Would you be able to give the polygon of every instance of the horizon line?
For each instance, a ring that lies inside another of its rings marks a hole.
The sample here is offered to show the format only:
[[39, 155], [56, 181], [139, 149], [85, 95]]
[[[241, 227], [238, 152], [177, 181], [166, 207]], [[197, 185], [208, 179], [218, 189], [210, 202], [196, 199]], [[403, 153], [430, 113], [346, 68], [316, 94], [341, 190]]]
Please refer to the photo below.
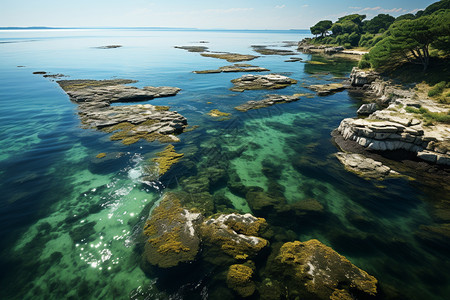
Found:
[[309, 29], [238, 29], [216, 28], [206, 28], [184, 27], [177, 27], [155, 26], [122, 26], [118, 27], [112, 26], [88, 26], [84, 27], [68, 26], [67, 27], [63, 26], [0, 26], [0, 30], [30, 30], [35, 29], [33, 30], [46, 29], [161, 29], [184, 30], [217, 30], [240, 31], [247, 31], [251, 30], [256, 31], [309, 31]]

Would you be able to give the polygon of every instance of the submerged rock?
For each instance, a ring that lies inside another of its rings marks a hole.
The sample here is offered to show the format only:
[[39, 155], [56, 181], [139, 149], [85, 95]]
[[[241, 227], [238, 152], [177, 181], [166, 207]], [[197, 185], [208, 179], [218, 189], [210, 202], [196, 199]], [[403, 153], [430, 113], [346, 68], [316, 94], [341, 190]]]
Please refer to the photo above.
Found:
[[219, 69], [214, 70], [210, 70], [194, 71], [194, 73], [199, 74], [219, 73], [224, 72], [224, 73], [237, 72], [261, 72], [270, 71], [268, 69], [256, 66], [245, 64], [235, 64], [233, 65], [220, 67]]
[[231, 113], [228, 113], [222, 112], [217, 109], [214, 109], [212, 110], [208, 113], [206, 114], [212, 117], [227, 117], [231, 116]]
[[116, 132], [111, 136], [111, 140], [121, 140], [125, 144], [131, 144], [143, 139], [150, 141], [158, 140], [162, 142], [176, 142], [180, 140], [173, 134], [180, 134], [187, 125], [187, 119], [176, 112], [169, 111], [169, 107], [163, 106], [156, 106], [148, 104], [143, 105], [111, 106], [111, 103], [119, 102], [146, 101], [154, 98], [172, 96], [176, 95], [181, 89], [174, 87], [145, 87], [141, 89], [124, 85], [136, 81], [123, 79], [113, 80], [62, 80], [57, 82], [68, 95], [70, 99], [78, 104], [78, 111], [82, 124], [88, 128], [101, 129], [107, 132]]
[[195, 225], [201, 222], [201, 214], [190, 211], [182, 207], [180, 201], [174, 193], [165, 193], [160, 203], [151, 213], [144, 227], [143, 233], [147, 239], [144, 250], [144, 258], [151, 264], [163, 268], [174, 267], [180, 263], [187, 262], [194, 260], [199, 250], [200, 240]]
[[[284, 243], [275, 259], [275, 273], [279, 274], [284, 280], [285, 284], [291, 293], [295, 291], [303, 298], [325, 299], [346, 299], [350, 294], [362, 297], [373, 296], [377, 295], [377, 279], [355, 266], [348, 260], [344, 256], [340, 255], [331, 248], [323, 244], [317, 240], [310, 240], [304, 243], [299, 241]], [[339, 298], [339, 295], [346, 295], [346, 297]]]
[[376, 179], [381, 180], [387, 177], [400, 176], [399, 173], [384, 165], [380, 162], [364, 156], [360, 154], [352, 153], [347, 153], [339, 152], [335, 154], [338, 159], [345, 167], [349, 171], [350, 171], [364, 178], [369, 179]]
[[297, 84], [297, 81], [293, 79], [286, 76], [276, 74], [260, 75], [255, 75], [247, 74], [249, 75], [244, 75], [237, 79], [230, 81], [235, 85], [229, 90], [233, 91], [242, 92], [246, 90], [261, 90], [268, 89], [266, 90], [275, 89], [281, 89], [293, 84]]
[[302, 58], [298, 57], [292, 57], [289, 59], [284, 61], [287, 62], [298, 62], [303, 60]]
[[255, 283], [252, 280], [253, 272], [252, 268], [242, 264], [235, 264], [230, 266], [227, 275], [227, 284], [229, 288], [235, 291], [242, 297], [248, 297], [252, 295], [255, 291], [256, 287]]
[[224, 59], [228, 61], [229, 62], [234, 62], [249, 61], [257, 58], [260, 56], [249, 55], [245, 55], [234, 53], [201, 53], [202, 56], [207, 57], [222, 59]]
[[203, 241], [207, 245], [219, 247], [224, 253], [236, 259], [245, 259], [250, 258], [258, 254], [262, 249], [268, 245], [268, 241], [262, 238], [257, 236], [267, 225], [265, 219], [261, 218], [257, 218], [249, 214], [242, 215], [234, 213], [230, 214], [221, 215], [215, 218], [212, 217], [204, 221], [201, 225], [200, 229]]
[[318, 94], [316, 95], [323, 96], [328, 95], [341, 91], [345, 89], [345, 87], [343, 84], [339, 83], [329, 83], [331, 84], [317, 85], [312, 85], [308, 87], [310, 89], [316, 92]]
[[236, 110], [244, 112], [250, 110], [254, 109], [258, 109], [271, 106], [277, 104], [283, 103], [287, 103], [299, 100], [301, 98], [297, 95], [291, 95], [293, 96], [285, 95], [279, 95], [274, 94], [270, 95], [265, 95], [265, 98], [261, 100], [257, 101], [249, 101], [245, 103], [235, 107]]

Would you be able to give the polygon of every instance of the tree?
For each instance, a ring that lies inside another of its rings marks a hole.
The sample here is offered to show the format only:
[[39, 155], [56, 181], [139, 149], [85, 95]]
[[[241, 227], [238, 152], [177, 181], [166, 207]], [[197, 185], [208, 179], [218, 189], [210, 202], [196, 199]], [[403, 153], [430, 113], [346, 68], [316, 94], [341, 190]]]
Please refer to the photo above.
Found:
[[420, 15], [421, 16], [425, 16], [430, 15], [439, 10], [444, 9], [450, 9], [450, 0], [443, 0], [434, 3], [428, 6]]
[[392, 23], [396, 20], [395, 18], [387, 14], [380, 14], [368, 21], [364, 21], [363, 24], [363, 28], [365, 32], [368, 32], [373, 34], [378, 33], [382, 30], [387, 30]]
[[415, 19], [415, 15], [411, 13], [407, 13], [409, 14], [405, 14], [400, 16], [395, 19], [395, 21], [408, 20]]
[[385, 39], [376, 44], [374, 48], [370, 51], [370, 58], [373, 67], [378, 68], [391, 65], [397, 60], [400, 62], [407, 61], [411, 63], [421, 64], [425, 72], [429, 64], [429, 48], [431, 44], [435, 45], [449, 51], [450, 46], [446, 43], [449, 39], [450, 31], [450, 10], [441, 10], [429, 15], [411, 20], [403, 20], [394, 22], [389, 29]]
[[352, 14], [353, 15], [349, 15], [339, 18], [337, 22], [338, 23], [342, 23], [345, 21], [350, 21], [354, 23], [359, 26], [363, 25], [362, 24], [362, 22], [366, 17], [366, 15]]
[[315, 25], [311, 27], [310, 26], [311, 33], [315, 35], [319, 35], [319, 34], [323, 37], [326, 35], [332, 26], [332, 21], [328, 20], [324, 20], [320, 21]]

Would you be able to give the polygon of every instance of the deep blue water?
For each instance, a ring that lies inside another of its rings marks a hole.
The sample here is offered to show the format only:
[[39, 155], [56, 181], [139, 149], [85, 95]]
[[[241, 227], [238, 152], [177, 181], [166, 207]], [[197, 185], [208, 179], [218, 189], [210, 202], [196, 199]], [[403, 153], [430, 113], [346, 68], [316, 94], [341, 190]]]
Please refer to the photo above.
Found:
[[[133, 249], [146, 211], [157, 200], [165, 189], [177, 189], [177, 177], [190, 175], [176, 168], [168, 175], [171, 180], [151, 187], [141, 183], [143, 161], [164, 148], [163, 144], [142, 142], [127, 146], [109, 140], [109, 134], [81, 128], [75, 106], [54, 80], [31, 74], [36, 71], [65, 74], [70, 79], [100, 79], [121, 78], [138, 80], [135, 86], [176, 86], [182, 89], [178, 96], [152, 100], [151, 104], [169, 106], [187, 118], [190, 125], [199, 125], [198, 129], [180, 135], [181, 142], [174, 145], [178, 152], [185, 153], [185, 159], [196, 163], [221, 157], [245, 145], [252, 145], [239, 156], [229, 159], [229, 169], [237, 172], [245, 185], [267, 188], [269, 179], [261, 172], [263, 162], [272, 161], [281, 172], [281, 178], [276, 182], [284, 187], [284, 196], [289, 203], [312, 197], [322, 203], [325, 212], [321, 218], [309, 220], [278, 220], [277, 225], [289, 230], [298, 240], [319, 239], [377, 278], [384, 290], [381, 298], [416, 299], [445, 299], [449, 292], [448, 240], [424, 245], [415, 234], [422, 225], [433, 225], [437, 222], [430, 214], [430, 204], [440, 192], [424, 188], [420, 180], [393, 179], [382, 182], [367, 181], [345, 171], [332, 155], [337, 150], [331, 141], [330, 133], [344, 117], [354, 117], [359, 102], [344, 92], [324, 97], [302, 98], [298, 101], [244, 113], [234, 110], [235, 106], [273, 92], [262, 91], [230, 92], [231, 80], [240, 77], [242, 73], [194, 74], [194, 70], [214, 69], [231, 63], [174, 48], [174, 46], [197, 45], [208, 46], [210, 50], [254, 54], [250, 45], [260, 45], [295, 50], [295, 47], [284, 47], [284, 41], [297, 41], [308, 35], [304, 31], [168, 31], [140, 29], [88, 30], [0, 30], [0, 187], [1, 299], [124, 298], [141, 293], [156, 296], [155, 278], [145, 274], [139, 267], [140, 258]], [[304, 86], [332, 81], [349, 73], [355, 62], [337, 61], [323, 66], [283, 62], [288, 56], [262, 56], [250, 63], [295, 78], [300, 83], [276, 92], [281, 94], [312, 93]], [[251, 211], [245, 201], [223, 188], [213, 192], [224, 193], [242, 213]], [[205, 114], [212, 109], [233, 113], [229, 121], [216, 121]], [[99, 163], [95, 156], [101, 152], [120, 153], [120, 158]], [[94, 47], [113, 44], [124, 45], [116, 49], [98, 49]], [[306, 54], [296, 54], [306, 60], [319, 60]], [[76, 242], [75, 235], [87, 237], [83, 242]]]

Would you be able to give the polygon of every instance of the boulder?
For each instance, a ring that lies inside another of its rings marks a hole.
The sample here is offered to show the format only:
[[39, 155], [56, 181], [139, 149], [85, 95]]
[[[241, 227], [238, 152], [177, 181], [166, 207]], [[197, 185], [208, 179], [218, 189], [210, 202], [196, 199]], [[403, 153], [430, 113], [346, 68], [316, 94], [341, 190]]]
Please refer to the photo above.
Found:
[[258, 236], [267, 225], [265, 219], [261, 218], [257, 218], [249, 214], [242, 215], [234, 213], [232, 214], [223, 214], [216, 217], [211, 217], [203, 222], [200, 227], [201, 234], [203, 243], [210, 246], [214, 246], [220, 249], [220, 251], [236, 259], [245, 259], [253, 257], [259, 253], [264, 248], [268, 245], [268, 241]]
[[[366, 272], [353, 265], [350, 261], [327, 246], [316, 240], [311, 240], [304, 242], [295, 241], [283, 244], [275, 260], [279, 272], [289, 290], [298, 290], [300, 298], [329, 299], [351, 299], [348, 295], [356, 295], [360, 297], [376, 296], [377, 292], [377, 279]], [[339, 298], [338, 295], [345, 295], [346, 297]]]
[[201, 214], [190, 211], [182, 207], [179, 198], [173, 193], [165, 193], [159, 205], [151, 212], [149, 217], [145, 224], [143, 233], [147, 240], [144, 250], [144, 257], [146, 261], [155, 266], [162, 268], [168, 268], [176, 266], [181, 263], [189, 262], [194, 260], [199, 250], [200, 239], [198, 235], [197, 224], [201, 222], [202, 217]]
[[228, 287], [238, 293], [242, 297], [248, 297], [252, 295], [255, 291], [256, 287], [255, 283], [252, 281], [253, 271], [250, 267], [243, 264], [235, 264], [230, 266], [227, 275], [227, 283]]

